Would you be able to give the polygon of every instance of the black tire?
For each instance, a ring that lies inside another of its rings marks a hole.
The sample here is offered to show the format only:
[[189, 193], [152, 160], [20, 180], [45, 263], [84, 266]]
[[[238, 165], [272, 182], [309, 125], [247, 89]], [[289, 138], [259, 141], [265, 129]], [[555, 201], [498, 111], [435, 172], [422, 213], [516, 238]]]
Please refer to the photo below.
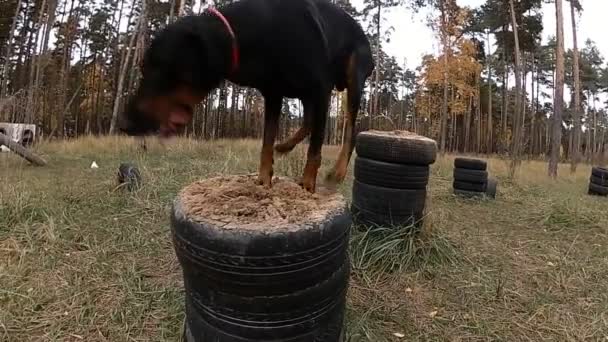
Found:
[[479, 198], [483, 197], [484, 193], [482, 192], [478, 192], [462, 190], [454, 189], [454, 194], [461, 197], [466, 198]]
[[437, 145], [434, 140], [421, 136], [409, 133], [396, 131], [385, 132], [379, 131], [369, 131], [357, 134], [356, 147], [356, 152], [358, 156], [365, 158], [392, 163], [402, 164], [423, 165], [429, 165], [435, 163], [437, 152]]
[[[308, 298], [312, 304], [317, 298], [314, 293], [325, 291], [333, 284], [324, 283], [304, 291], [287, 296], [235, 297], [231, 300], [244, 304], [259, 305], [266, 301], [265, 306], [274, 312], [258, 310], [247, 310], [257, 312], [234, 312], [216, 304], [224, 301], [226, 297], [219, 297], [205, 298], [204, 302], [186, 287], [186, 311], [187, 323], [194, 341], [215, 341], [219, 342], [254, 341], [267, 341], [280, 336], [280, 341], [290, 342], [327, 341], [337, 341], [343, 327], [343, 317], [345, 309], [347, 285], [349, 274], [349, 263], [345, 262], [343, 266], [330, 281], [345, 284], [340, 287], [341, 291], [337, 293], [329, 300], [317, 303], [314, 309], [310, 306], [296, 305], [285, 299], [299, 297]], [[276, 308], [281, 308], [281, 312], [276, 312]]]
[[360, 157], [356, 157], [355, 161], [354, 174], [356, 180], [363, 183], [371, 185], [396, 189], [425, 189], [428, 183], [429, 175], [429, 166], [407, 165], [377, 161]]
[[589, 193], [601, 196], [608, 196], [608, 187], [601, 186], [593, 183], [590, 183], [589, 186]]
[[456, 168], [475, 170], [483, 170], [483, 171], [487, 170], [487, 162], [483, 160], [466, 158], [456, 158], [454, 162], [455, 169]]
[[454, 169], [453, 177], [455, 181], [473, 183], [482, 184], [487, 182], [488, 178], [488, 172], [483, 170], [474, 170], [458, 168]]
[[[330, 312], [330, 319], [325, 321], [324, 324], [318, 324], [305, 335], [286, 338], [280, 338], [260, 339], [253, 337], [242, 337], [238, 335], [238, 331], [227, 331], [219, 328], [209, 323], [194, 306], [191, 301], [187, 296], [186, 301], [186, 316], [187, 318], [184, 336], [184, 341], [189, 342], [205, 342], [209, 341], [218, 342], [246, 342], [269, 341], [294, 342], [343, 342], [346, 329], [344, 323], [344, 316], [346, 300], [344, 297]], [[248, 329], [247, 325], [252, 322], [242, 322], [238, 328]]]
[[382, 227], [404, 227], [411, 226], [420, 227], [423, 223], [424, 212], [414, 213], [413, 215], [399, 216], [392, 215], [388, 216], [385, 214], [380, 214], [367, 210], [358, 208], [354, 204], [351, 206], [351, 210], [354, 224], [360, 228], [379, 226]]
[[366, 184], [359, 181], [355, 180], [353, 184], [352, 202], [355, 207], [361, 210], [369, 211], [388, 218], [393, 217], [408, 217], [424, 211], [426, 199], [426, 190], [393, 189]]
[[608, 186], [608, 177], [606, 177], [604, 178], [592, 175], [590, 178], [590, 182], [597, 185], [602, 186]]
[[498, 183], [496, 179], [492, 178], [489, 178], [487, 183], [486, 194], [489, 197], [495, 199], [496, 197], [497, 191], [497, 187]]
[[474, 192], [482, 192], [482, 193], [486, 191], [487, 183], [470, 183], [466, 182], [454, 181], [453, 184], [453, 188], [459, 190], [469, 191]]
[[337, 317], [343, 315], [344, 308], [342, 303], [347, 289], [350, 270], [347, 251], [351, 222], [351, 216], [346, 208], [339, 209], [328, 218], [314, 225], [304, 225], [287, 230], [275, 230], [263, 231], [247, 229], [224, 229], [208, 222], [195, 222], [188, 220], [178, 199], [174, 204], [172, 214], [172, 228], [174, 247], [183, 272], [185, 289], [190, 307], [188, 314], [189, 328], [196, 341], [214, 341], [221, 342], [275, 340], [294, 342], [312, 341]]
[[608, 168], [598, 167], [593, 167], [592, 170], [592, 175], [601, 178], [608, 179]]

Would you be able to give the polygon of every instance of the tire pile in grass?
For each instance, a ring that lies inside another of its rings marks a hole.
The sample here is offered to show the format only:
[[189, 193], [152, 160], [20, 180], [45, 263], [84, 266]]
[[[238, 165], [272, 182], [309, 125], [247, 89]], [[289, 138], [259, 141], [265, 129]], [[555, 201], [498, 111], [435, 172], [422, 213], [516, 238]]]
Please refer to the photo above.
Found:
[[405, 226], [414, 224], [420, 225], [424, 214], [430, 165], [436, 161], [437, 145], [434, 140], [406, 131], [367, 131], [358, 134], [356, 146], [357, 157], [354, 162], [354, 182], [352, 192], [352, 204], [351, 209], [355, 224], [366, 226]]
[[275, 177], [271, 190], [255, 183], [255, 175], [217, 177], [194, 183], [184, 188], [174, 202], [171, 223], [174, 247], [183, 273], [186, 317], [183, 340], [187, 342], [279, 341], [284, 342], [342, 342], [344, 334], [343, 326], [350, 269], [348, 250], [351, 216], [341, 195], [320, 189], [313, 196], [292, 180]]
[[477, 159], [463, 158], [456, 158], [454, 162], [453, 183], [454, 194], [469, 198], [479, 197], [486, 195], [492, 198], [496, 197], [497, 182], [494, 178], [488, 178], [487, 165], [486, 161]]
[[593, 167], [589, 185], [588, 193], [589, 195], [604, 196], [608, 196], [608, 168], [597, 167]]

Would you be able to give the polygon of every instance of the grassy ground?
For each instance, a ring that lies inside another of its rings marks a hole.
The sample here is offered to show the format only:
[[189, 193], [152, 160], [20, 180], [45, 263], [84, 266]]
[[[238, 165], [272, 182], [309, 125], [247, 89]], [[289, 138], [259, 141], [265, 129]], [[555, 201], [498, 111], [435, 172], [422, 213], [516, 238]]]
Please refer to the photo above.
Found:
[[[348, 320], [350, 341], [596, 341], [608, 339], [608, 200], [585, 195], [590, 168], [584, 165], [572, 176], [563, 165], [557, 182], [546, 179], [546, 163], [524, 163], [515, 183], [507, 182], [505, 161], [489, 159], [490, 172], [499, 179], [499, 194], [496, 201], [458, 199], [451, 195], [452, 157], [445, 157], [433, 164], [426, 228], [421, 237], [409, 237], [398, 231], [380, 241], [355, 234], [352, 243], [354, 271], [351, 284]], [[0, 153], [0, 341], [178, 341], [183, 320], [181, 274], [169, 238], [168, 217], [169, 203], [180, 188], [194, 180], [216, 174], [254, 172], [257, 166], [259, 142], [243, 141], [204, 143], [181, 141], [169, 146], [152, 145], [147, 154], [140, 154], [130, 140], [89, 138], [75, 142], [54, 143], [37, 148], [50, 164], [45, 168], [31, 167], [15, 157]], [[140, 166], [146, 186], [132, 195], [115, 187], [115, 173], [120, 161], [134, 161]], [[277, 160], [276, 174], [298, 176], [303, 165], [301, 148], [287, 158]], [[330, 148], [325, 151], [324, 171], [333, 160], [337, 151]], [[351, 178], [340, 190], [349, 197]], [[94, 159], [101, 167], [95, 170], [88, 168]]]

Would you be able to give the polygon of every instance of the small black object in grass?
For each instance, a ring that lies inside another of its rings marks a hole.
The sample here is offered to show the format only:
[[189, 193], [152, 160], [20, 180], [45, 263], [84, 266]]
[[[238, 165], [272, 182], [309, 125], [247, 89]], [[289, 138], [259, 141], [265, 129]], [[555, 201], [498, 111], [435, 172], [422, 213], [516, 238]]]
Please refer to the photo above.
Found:
[[498, 182], [495, 178], [489, 178], [487, 183], [486, 190], [486, 195], [491, 198], [494, 199], [496, 198]]
[[119, 166], [118, 175], [117, 173], [118, 181], [121, 186], [126, 184], [127, 190], [132, 191], [138, 189], [141, 184], [141, 175], [137, 167], [129, 163], [123, 163]]

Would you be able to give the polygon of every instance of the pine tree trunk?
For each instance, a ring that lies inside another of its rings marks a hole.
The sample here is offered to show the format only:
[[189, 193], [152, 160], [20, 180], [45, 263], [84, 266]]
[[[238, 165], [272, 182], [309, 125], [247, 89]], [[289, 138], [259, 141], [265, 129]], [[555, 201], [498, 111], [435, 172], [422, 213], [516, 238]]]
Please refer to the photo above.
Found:
[[563, 23], [562, 0], [555, 0], [556, 12], [556, 39], [557, 43], [556, 50], [556, 80], [554, 104], [554, 112], [552, 126], [551, 153], [548, 168], [548, 173], [550, 177], [555, 178], [557, 177], [560, 153], [562, 125], [563, 96], [564, 88], [564, 40]]
[[502, 82], [503, 86], [502, 92], [501, 119], [501, 134], [500, 141], [504, 148], [506, 147], [507, 141], [507, 135], [508, 105], [507, 107], [508, 101], [508, 81], [509, 69], [506, 64], [506, 60], [503, 56], [503, 64], [505, 69], [502, 76], [503, 76]]
[[449, 49], [448, 44], [447, 30], [445, 26], [447, 25], [446, 11], [445, 4], [445, 0], [441, 0], [441, 31], [443, 50], [443, 97], [441, 113], [441, 127], [440, 150], [441, 153], [445, 153], [445, 147], [447, 130], [448, 108], [448, 53]]
[[514, 37], [515, 47], [515, 76], [516, 88], [514, 114], [514, 120], [513, 118], [514, 125], [513, 129], [514, 133], [512, 139], [511, 148], [511, 157], [510, 176], [514, 177], [516, 169], [519, 163], [521, 142], [521, 121], [520, 117], [521, 109], [521, 92], [522, 88], [521, 83], [522, 80], [521, 75], [521, 65], [519, 41], [518, 30], [518, 25], [516, 19], [514, 4], [514, 0], [509, 0]]
[[24, 79], [24, 70], [26, 62], [24, 58], [25, 53], [27, 49], [26, 46], [29, 35], [28, 33], [30, 30], [30, 12], [33, 16], [33, 11], [30, 11], [31, 1], [28, 0], [24, 1], [25, 6], [25, 10], [23, 14], [22, 24], [16, 39], [16, 42], [19, 46], [19, 51], [17, 55], [17, 59], [15, 68], [14, 72], [12, 76], [12, 82], [14, 85], [14, 90], [22, 88], [26, 83]]
[[120, 109], [123, 92], [124, 85], [127, 72], [127, 67], [129, 63], [130, 58], [132, 49], [136, 39], [139, 35], [139, 31], [142, 30], [145, 25], [146, 12], [145, 5], [146, 1], [142, 1], [143, 8], [135, 28], [130, 39], [125, 56], [122, 60], [120, 70], [119, 78], [117, 86], [116, 97], [114, 103], [110, 126], [109, 133], [110, 135], [114, 134], [116, 127], [118, 117], [118, 113]]
[[[41, 58], [38, 58], [38, 62], [36, 66], [36, 73], [35, 77], [34, 86], [36, 89], [40, 89], [48, 62], [49, 58], [50, 57], [46, 56], [48, 49], [51, 31], [53, 27], [55, 21], [57, 5], [58, 5], [58, 0], [49, 0], [48, 10], [47, 8], [48, 15], [45, 21], [45, 28], [43, 36], [43, 41], [41, 53]], [[44, 116], [38, 119], [40, 122], [44, 121]]]
[[71, 21], [74, 20], [77, 24], [78, 20], [72, 18], [75, 5], [75, 0], [72, 0], [70, 6], [69, 13], [68, 11], [66, 26], [67, 24], [67, 33], [65, 39], [63, 50], [63, 55], [61, 61], [61, 66], [59, 86], [60, 91], [59, 102], [59, 115], [57, 118], [56, 126], [52, 129], [59, 137], [64, 138], [64, 128], [65, 110], [67, 102], [67, 96], [69, 73], [71, 57], [71, 47], [75, 40], [75, 32], [71, 32]]
[[534, 138], [536, 121], [535, 100], [535, 72], [537, 72], [537, 67], [535, 61], [535, 57], [533, 53], [531, 57], [532, 62], [531, 75], [531, 86], [530, 90], [531, 98], [531, 102], [530, 129], [528, 137], [526, 140], [529, 141], [529, 154], [534, 157]]
[[577, 35], [577, 31], [574, 1], [570, 0], [573, 41], [573, 72], [575, 89], [574, 92], [574, 107], [573, 111], [574, 131], [572, 135], [571, 162], [571, 173], [576, 173], [577, 165], [580, 159], [580, 145], [581, 119], [580, 121], [581, 100], [580, 96], [581, 90], [580, 77], [579, 56]]
[[488, 77], [487, 81], [488, 95], [488, 107], [487, 114], [488, 112], [487, 123], [487, 129], [486, 136], [487, 140], [486, 145], [486, 150], [489, 155], [493, 152], [493, 107], [492, 100], [493, 102], [492, 85], [492, 75], [491, 58], [490, 31], [488, 31], [487, 35], [488, 53], [486, 59], [486, 63], [488, 67]]
[[[370, 129], [373, 122], [373, 116], [377, 116], [379, 114], [378, 112], [379, 82], [380, 68], [378, 67], [375, 70], [374, 93], [373, 105], [373, 109], [370, 115]], [[376, 66], [378, 66], [381, 64], [380, 57], [381, 59], [381, 43], [380, 39], [381, 35], [380, 33], [381, 25], [381, 8], [382, 2], [378, 0], [377, 25], [376, 58]]]
[[475, 96], [476, 105], [475, 116], [475, 120], [477, 124], [476, 150], [474, 151], [478, 154], [481, 153], [482, 145], [483, 122], [482, 117], [481, 89], [482, 85], [481, 78], [481, 74], [477, 74], [477, 93]]
[[34, 50], [34, 53], [30, 62], [30, 73], [28, 79], [28, 94], [25, 111], [27, 118], [27, 122], [34, 123], [35, 111], [34, 101], [35, 95], [37, 88], [35, 82], [36, 68], [41, 57], [38, 53], [37, 42], [39, 41], [39, 37], [43, 24], [43, 15], [46, 5], [46, 0], [42, 0], [39, 12], [40, 11], [36, 27], [36, 31], [34, 41], [36, 42]]
[[470, 145], [469, 145], [471, 121], [472, 101], [472, 97], [469, 97], [469, 100], [467, 106], [466, 112], [464, 118], [464, 144], [463, 148], [465, 153], [469, 152]]
[[527, 83], [527, 76], [528, 72], [527, 65], [528, 67], [527, 60], [527, 56], [525, 52], [522, 55], [522, 70], [523, 68], [522, 75], [522, 89], [520, 101], [521, 109], [521, 114], [520, 116], [521, 122], [520, 122], [522, 130], [521, 135], [522, 141], [525, 140], [525, 133], [526, 111], [526, 105]]
[[22, 1], [21, 0], [17, 0], [17, 3], [10, 30], [8, 34], [9, 34], [6, 40], [5, 61], [4, 61], [2, 78], [0, 76], [0, 99], [6, 97], [8, 94], [8, 83], [9, 71], [11, 56], [12, 39], [14, 36], [14, 32], [16, 28]]
[[592, 92], [593, 106], [593, 127], [592, 132], [593, 130], [592, 157], [591, 161], [595, 162], [597, 155], [597, 125], [597, 116], [596, 99], [595, 101], [596, 94]]

